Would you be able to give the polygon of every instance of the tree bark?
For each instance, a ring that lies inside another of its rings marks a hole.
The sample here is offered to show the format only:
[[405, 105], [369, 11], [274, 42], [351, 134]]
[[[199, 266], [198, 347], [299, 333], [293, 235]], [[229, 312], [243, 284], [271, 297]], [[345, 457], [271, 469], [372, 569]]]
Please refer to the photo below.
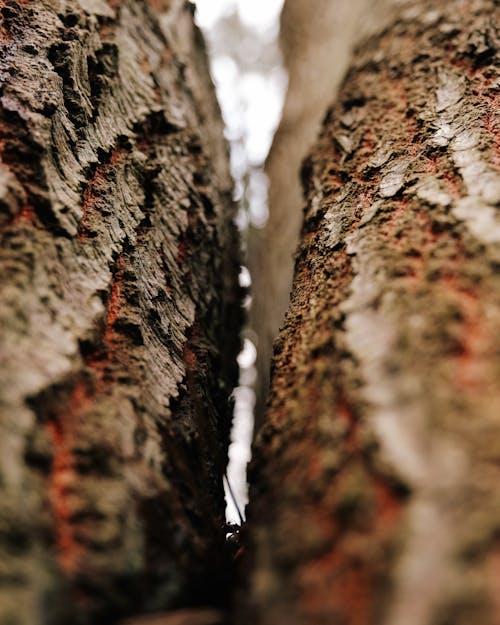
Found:
[[308, 0], [286, 0], [281, 14], [280, 45], [288, 75], [288, 86], [281, 119], [266, 162], [265, 170], [269, 180], [269, 218], [264, 228], [251, 228], [249, 239], [249, 263], [252, 275], [253, 293], [250, 321], [258, 346], [255, 422], [257, 426], [261, 425], [267, 395], [269, 390], [269, 366], [272, 354], [272, 344], [281, 326], [289, 303], [293, 274], [293, 257], [298, 245], [302, 221], [303, 196], [300, 175], [301, 165], [316, 139], [328, 107], [335, 97], [349, 64], [355, 44], [380, 30], [400, 8], [401, 0], [315, 0], [314, 5]]
[[181, 606], [216, 605], [223, 601], [228, 560], [224, 545], [224, 503], [222, 483], [231, 417], [229, 393], [238, 379], [235, 364], [240, 318], [237, 279], [239, 262], [226, 146], [200, 35], [193, 25], [190, 4], [180, 0], [22, 0], [1, 2], [0, 191], [1, 358], [0, 473], [0, 623], [21, 625], [111, 622], [116, 616]]
[[378, 0], [316, 0], [313, 6], [309, 0], [286, 0], [281, 16], [280, 46], [288, 76], [288, 86], [281, 119], [266, 161], [265, 170], [269, 180], [269, 220], [263, 229], [251, 228], [249, 238], [249, 263], [252, 276], [253, 290], [250, 323], [258, 341], [255, 421], [257, 427], [261, 424], [269, 386], [269, 370], [272, 354], [272, 345], [282, 323], [290, 298], [293, 274], [293, 255], [298, 245], [302, 219], [303, 196], [300, 175], [301, 164], [311, 148], [319, 132], [322, 120], [347, 69], [350, 56], [360, 25], [360, 12]]
[[240, 601], [240, 622], [265, 624], [433, 625], [500, 624], [499, 583], [500, 473], [498, 468], [500, 428], [500, 221], [496, 213], [500, 198], [498, 147], [498, 38], [494, 0], [419, 1], [403, 4], [396, 22], [359, 47], [336, 104], [329, 111], [320, 137], [303, 169], [307, 203], [290, 307], [274, 349], [271, 392], [264, 424], [258, 434], [252, 460], [245, 589]]

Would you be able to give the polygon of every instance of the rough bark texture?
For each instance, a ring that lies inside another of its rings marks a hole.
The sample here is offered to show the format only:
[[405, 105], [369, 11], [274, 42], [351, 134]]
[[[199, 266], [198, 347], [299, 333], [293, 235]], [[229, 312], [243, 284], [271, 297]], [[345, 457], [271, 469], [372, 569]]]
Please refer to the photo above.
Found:
[[281, 17], [280, 45], [288, 75], [288, 87], [282, 115], [266, 164], [266, 173], [269, 179], [269, 221], [262, 230], [252, 228], [249, 238], [249, 261], [253, 284], [253, 298], [250, 314], [252, 327], [258, 339], [258, 366], [256, 424], [260, 424], [269, 387], [269, 366], [272, 354], [272, 344], [282, 323], [289, 302], [293, 273], [293, 256], [298, 244], [301, 225], [303, 196], [300, 178], [300, 167], [319, 132], [321, 121], [346, 69], [354, 37], [352, 32], [358, 22], [358, 12], [371, 0], [316, 0], [312, 6], [310, 0], [286, 0]]
[[293, 273], [293, 257], [298, 245], [302, 219], [303, 194], [300, 179], [301, 165], [319, 132], [322, 120], [348, 67], [354, 44], [372, 33], [378, 32], [405, 0], [314, 0], [286, 0], [281, 17], [280, 44], [289, 78], [287, 92], [282, 115], [266, 164], [266, 173], [269, 179], [269, 221], [263, 229], [252, 229], [249, 238], [249, 260], [254, 288], [250, 322], [258, 340], [258, 373], [256, 423], [260, 425], [269, 385], [269, 365], [272, 354], [272, 344], [283, 321], [290, 297]]
[[240, 619], [244, 623], [328, 625], [455, 625], [500, 623], [500, 468], [500, 242], [498, 150], [498, 38], [494, 0], [409, 3], [393, 25], [361, 47], [304, 170], [307, 204], [301, 242], [296, 263], [292, 300], [284, 326], [274, 346], [272, 385], [266, 418], [255, 444], [248, 515], [247, 610]]
[[0, 277], [1, 378], [0, 453], [0, 622], [4, 625], [108, 623], [118, 614], [220, 602], [227, 560], [224, 549], [222, 480], [230, 422], [229, 392], [236, 381], [235, 359], [239, 326], [237, 237], [232, 222], [231, 184], [219, 112], [206, 66], [202, 40], [193, 26], [190, 5], [184, 1], [22, 0], [1, 2], [0, 103]]

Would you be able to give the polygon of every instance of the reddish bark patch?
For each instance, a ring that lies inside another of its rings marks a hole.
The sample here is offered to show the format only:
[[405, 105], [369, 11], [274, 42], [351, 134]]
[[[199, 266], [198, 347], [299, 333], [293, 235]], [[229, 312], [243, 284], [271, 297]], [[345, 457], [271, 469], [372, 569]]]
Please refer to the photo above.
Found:
[[454, 297], [462, 312], [462, 317], [460, 321], [458, 338], [460, 347], [460, 351], [455, 358], [456, 376], [455, 381], [458, 389], [482, 393], [484, 389], [486, 368], [485, 355], [491, 338], [488, 329], [488, 325], [481, 304], [479, 295], [471, 290], [467, 290], [457, 282], [454, 277], [448, 276], [442, 281], [449, 295]]
[[178, 244], [176, 260], [176, 263], [180, 266], [184, 264], [185, 264], [188, 246], [185, 240], [181, 239]]
[[122, 296], [122, 287], [124, 264], [124, 259], [123, 255], [120, 255], [117, 261], [109, 296], [108, 302], [106, 324], [105, 341], [106, 343], [106, 333], [111, 332], [113, 325], [116, 321], [121, 304]]
[[26, 205], [18, 215], [13, 219], [14, 223], [25, 222], [33, 222], [36, 216], [34, 209], [31, 205]]
[[338, 622], [349, 622], [349, 625], [365, 625], [371, 622], [371, 610], [373, 590], [373, 581], [369, 573], [360, 563], [354, 561], [337, 545], [331, 551], [301, 570], [300, 575], [302, 590], [299, 610], [305, 621], [314, 623], [323, 622], [328, 616], [338, 619]]
[[[49, 500], [54, 516], [55, 537], [59, 564], [66, 574], [74, 576], [78, 574], [80, 565], [85, 557], [85, 549], [74, 536], [78, 526], [73, 521], [74, 511], [72, 505], [78, 492], [79, 479], [72, 451], [73, 445], [78, 442], [78, 437], [74, 432], [75, 425], [82, 414], [94, 404], [99, 396], [106, 392], [112, 382], [112, 371], [117, 358], [116, 351], [119, 347], [114, 328], [123, 300], [121, 291], [124, 267], [124, 259], [121, 255], [117, 261], [117, 265], [110, 291], [105, 325], [102, 341], [93, 351], [85, 356], [86, 365], [94, 372], [94, 379], [77, 379], [72, 385], [68, 400], [58, 403], [56, 414], [50, 414], [46, 422], [46, 428], [53, 445], [53, 462], [48, 485]], [[126, 357], [121, 353], [119, 357], [121, 361]]]
[[[106, 318], [101, 342], [89, 353], [85, 357], [86, 365], [94, 372], [96, 388], [94, 393], [100, 393], [105, 391], [107, 386], [111, 381], [111, 369], [117, 358], [116, 352], [119, 348], [119, 340], [114, 327], [123, 303], [123, 275], [125, 267], [125, 260], [123, 254], [117, 259], [109, 294], [107, 306]], [[120, 353], [120, 362], [126, 361], [126, 353]]]
[[34, 227], [39, 227], [39, 221], [33, 206], [29, 204], [26, 204], [19, 213], [17, 213], [14, 217], [2, 224], [2, 231], [10, 226], [25, 225], [30, 225]]
[[[336, 618], [351, 625], [365, 625], [374, 622], [375, 616], [377, 589], [381, 583], [378, 558], [385, 557], [387, 550], [399, 532], [398, 526], [402, 511], [402, 501], [386, 481], [375, 475], [371, 475], [367, 483], [368, 487], [366, 494], [371, 502], [371, 508], [366, 510], [366, 522], [353, 520], [351, 529], [345, 531], [335, 521], [335, 517], [320, 508], [310, 510], [309, 526], [320, 525], [325, 535], [337, 536], [331, 548], [320, 557], [300, 566], [298, 577], [300, 588], [298, 608], [305, 622], [322, 623], [326, 617]], [[329, 488], [342, 488], [342, 481], [350, 478], [348, 466], [340, 476], [333, 480], [339, 484]]]
[[358, 436], [359, 422], [358, 417], [354, 414], [354, 410], [347, 401], [345, 397], [341, 396], [338, 402], [335, 413], [337, 419], [345, 422], [348, 428], [346, 443], [349, 455], [356, 453], [359, 449], [359, 441]]
[[72, 457], [66, 443], [64, 434], [60, 425], [50, 421], [46, 426], [53, 443], [54, 453], [53, 466], [49, 481], [48, 492], [49, 499], [54, 516], [54, 521], [58, 560], [62, 570], [69, 574], [76, 572], [81, 551], [75, 541], [71, 525], [69, 521], [71, 513], [67, 501], [67, 491], [75, 477], [72, 471]]
[[108, 159], [104, 162], [97, 165], [95, 170], [88, 182], [82, 197], [82, 216], [78, 227], [77, 238], [82, 241], [89, 237], [90, 232], [95, 231], [95, 225], [101, 221], [97, 200], [102, 201], [106, 193], [106, 184], [114, 168], [115, 168], [126, 160], [127, 155], [125, 150], [119, 147], [115, 147], [110, 153]]

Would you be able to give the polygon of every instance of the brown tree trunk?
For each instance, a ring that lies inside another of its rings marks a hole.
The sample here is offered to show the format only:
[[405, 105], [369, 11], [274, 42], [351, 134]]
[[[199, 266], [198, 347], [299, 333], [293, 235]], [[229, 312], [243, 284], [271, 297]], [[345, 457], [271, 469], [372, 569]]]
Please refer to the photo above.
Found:
[[398, 19], [381, 34], [361, 46], [304, 170], [307, 204], [290, 308], [274, 349], [272, 385], [265, 422], [257, 436], [251, 478], [245, 594], [240, 622], [280, 625], [431, 625], [500, 624], [500, 487], [499, 451], [500, 429], [500, 220], [496, 212], [500, 199], [498, 148], [498, 41], [494, 0], [418, 1], [404, 4]]
[[280, 43], [288, 76], [288, 86], [281, 119], [265, 167], [269, 182], [269, 219], [263, 229], [251, 228], [249, 239], [249, 264], [252, 272], [253, 292], [250, 323], [258, 342], [256, 403], [255, 418], [257, 426], [261, 424], [269, 385], [269, 365], [272, 354], [272, 344], [282, 324], [289, 301], [293, 275], [293, 257], [298, 245], [302, 221], [303, 198], [300, 171], [302, 163], [313, 145], [328, 107], [333, 100], [348, 68], [354, 46], [373, 33], [379, 32], [400, 8], [401, 0], [314, 0], [286, 0], [281, 16]]
[[[270, 212], [268, 221], [263, 229], [251, 229], [249, 239], [249, 263], [252, 275], [253, 293], [250, 322], [258, 341], [256, 401], [255, 418], [257, 427], [261, 424], [269, 385], [269, 365], [271, 360], [273, 340], [277, 335], [289, 303], [293, 274], [293, 255], [298, 245], [302, 219], [303, 196], [300, 178], [301, 165], [317, 136], [325, 113], [347, 69], [352, 47], [358, 36], [361, 24], [360, 13], [374, 3], [385, 4], [387, 0], [317, 0], [313, 4], [308, 0], [286, 0], [281, 15], [280, 44], [288, 76], [288, 86], [282, 114], [265, 167], [269, 182], [268, 204]], [[378, 6], [370, 10], [370, 29], [382, 18]]]
[[109, 622], [118, 615], [179, 606], [220, 603], [228, 565], [224, 549], [222, 484], [230, 422], [229, 391], [236, 382], [235, 355], [239, 344], [238, 259], [226, 146], [199, 33], [193, 27], [190, 4], [180, 0], [64, 0], [1, 1], [0, 192], [1, 359], [0, 472], [0, 624], [34, 625]]

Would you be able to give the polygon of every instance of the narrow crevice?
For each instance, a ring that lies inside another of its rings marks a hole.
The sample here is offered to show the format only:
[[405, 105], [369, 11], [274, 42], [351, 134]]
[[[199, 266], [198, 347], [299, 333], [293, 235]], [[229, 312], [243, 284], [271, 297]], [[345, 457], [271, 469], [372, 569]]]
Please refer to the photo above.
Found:
[[[210, 0], [196, 0], [195, 20], [201, 28], [206, 38], [211, 70], [223, 116], [231, 152], [231, 171], [234, 181], [234, 197], [239, 206], [237, 222], [246, 252], [249, 228], [264, 227], [267, 217], [267, 185], [263, 166], [280, 113], [284, 92], [285, 79], [278, 47], [279, 17], [283, 0], [274, 0], [263, 7], [239, 0], [226, 0], [215, 7]], [[238, 357], [239, 381], [233, 393], [234, 401], [233, 421], [225, 483], [226, 503], [226, 520], [230, 529], [228, 539], [239, 545], [239, 526], [244, 520], [248, 497], [246, 468], [251, 456], [255, 400], [257, 338], [248, 326], [242, 332], [242, 349]], [[240, 286], [247, 294], [243, 304], [248, 314], [251, 304], [251, 276], [248, 266], [242, 265], [239, 278]]]

